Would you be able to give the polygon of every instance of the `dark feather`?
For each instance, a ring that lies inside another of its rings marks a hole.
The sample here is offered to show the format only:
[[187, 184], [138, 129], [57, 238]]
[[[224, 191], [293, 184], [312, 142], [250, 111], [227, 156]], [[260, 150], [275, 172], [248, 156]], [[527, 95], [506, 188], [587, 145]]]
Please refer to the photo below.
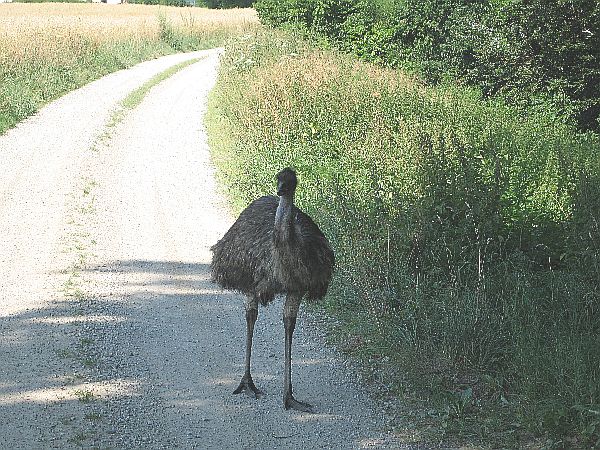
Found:
[[334, 263], [334, 254], [326, 238], [309, 216], [294, 206], [293, 232], [287, 240], [276, 239], [274, 232], [275, 216], [279, 202], [278, 196], [264, 196], [252, 202], [242, 213], [225, 235], [211, 249], [213, 253], [212, 270], [212, 279], [224, 288], [235, 290], [252, 297], [258, 298], [264, 306], [278, 294], [294, 293], [304, 295], [311, 300], [321, 299], [325, 296], [333, 273]]

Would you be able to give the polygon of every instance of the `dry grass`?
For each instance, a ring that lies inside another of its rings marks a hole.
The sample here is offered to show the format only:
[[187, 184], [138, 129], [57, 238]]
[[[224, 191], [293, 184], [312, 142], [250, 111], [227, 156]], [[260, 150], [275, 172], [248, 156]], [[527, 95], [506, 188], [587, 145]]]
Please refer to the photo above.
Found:
[[189, 51], [221, 46], [230, 38], [247, 32], [260, 25], [253, 9], [217, 10], [141, 5], [72, 4], [51, 3], [31, 4], [0, 4], [0, 134], [37, 110], [44, 104], [65, 93], [113, 71], [125, 68], [142, 61], [178, 51]]
[[257, 25], [258, 21], [255, 11], [251, 9], [221, 10], [212, 10], [201, 8], [183, 8], [140, 5], [72, 4], [51, 3], [29, 4], [13, 3], [3, 4], [0, 10], [0, 63], [6, 67], [27, 63], [33, 59], [40, 59], [58, 62], [67, 61], [74, 55], [106, 43], [127, 41], [158, 40], [160, 31], [159, 16], [165, 17], [175, 28], [185, 30], [195, 34], [209, 34], [213, 32], [222, 32], [236, 34]]

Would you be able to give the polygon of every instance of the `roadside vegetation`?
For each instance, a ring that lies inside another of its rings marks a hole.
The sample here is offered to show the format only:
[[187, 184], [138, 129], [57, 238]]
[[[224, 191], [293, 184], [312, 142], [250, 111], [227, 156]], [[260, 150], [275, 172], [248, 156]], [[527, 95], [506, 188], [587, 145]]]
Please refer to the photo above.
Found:
[[53, 3], [35, 4], [14, 4], [3, 4], [0, 10], [0, 134], [37, 110], [41, 106], [65, 93], [113, 71], [129, 67], [139, 62], [171, 53], [211, 48], [222, 45], [231, 37], [241, 34], [258, 25], [255, 12], [251, 9], [219, 10], [134, 5], [72, 4]]
[[486, 99], [480, 90], [446, 82], [432, 87], [417, 75], [368, 63], [327, 48], [330, 44], [312, 45], [297, 32], [260, 31], [229, 44], [217, 85], [211, 96], [207, 121], [214, 161], [238, 211], [257, 196], [273, 192], [274, 174], [287, 164], [296, 168], [300, 178], [298, 205], [314, 217], [335, 246], [338, 272], [324, 308], [337, 319], [332, 335], [342, 348], [378, 367], [389, 394], [429, 405], [421, 415], [402, 410], [399, 432], [408, 418], [423, 433], [406, 439], [454, 442], [487, 442], [490, 446], [521, 447], [534, 441], [552, 447], [600, 445], [600, 227], [600, 137], [579, 131], [573, 122], [562, 120], [550, 106], [527, 110], [498, 98]]
[[[297, 168], [300, 178], [298, 205], [311, 214], [330, 238], [337, 254], [337, 273], [324, 309], [337, 319], [331, 337], [345, 350], [375, 366], [389, 395], [402, 397], [409, 405], [397, 430], [422, 429], [407, 441], [484, 442], [497, 447], [524, 447], [534, 441], [548, 447], [600, 447], [600, 138], [598, 133], [599, 11], [595, 2], [447, 1], [260, 0], [255, 4], [265, 24], [295, 28], [295, 32], [260, 30], [253, 9], [215, 10], [138, 5], [50, 4], [4, 4], [0, 9], [0, 134], [57, 97], [103, 75], [164, 54], [228, 45], [219, 79], [211, 98], [207, 122], [215, 164], [238, 210], [259, 195], [273, 192], [273, 175], [286, 164]], [[227, 6], [233, 2], [215, 1], [213, 6]]]
[[362, 59], [391, 67], [407, 68], [418, 72], [426, 81], [435, 83], [449, 79], [478, 87], [485, 97], [499, 97], [522, 108], [551, 108], [564, 119], [576, 123], [581, 129], [600, 131], [600, 2], [587, 0], [559, 0], [551, 2], [542, 0], [258, 0], [255, 6], [263, 23], [278, 26], [294, 26], [323, 36], [334, 46], [357, 55]]

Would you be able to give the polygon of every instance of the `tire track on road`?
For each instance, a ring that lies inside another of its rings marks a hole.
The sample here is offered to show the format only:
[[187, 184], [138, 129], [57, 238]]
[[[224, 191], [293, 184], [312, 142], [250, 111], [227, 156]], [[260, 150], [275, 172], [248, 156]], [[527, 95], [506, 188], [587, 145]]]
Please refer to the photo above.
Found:
[[[0, 374], [0, 417], [3, 435], [8, 448], [271, 448], [401, 448], [385, 430], [386, 420], [333, 351], [324, 347], [301, 318], [295, 337], [293, 377], [299, 395], [316, 406], [316, 415], [283, 410], [281, 403], [283, 332], [280, 301], [260, 311], [254, 338], [254, 380], [267, 393], [260, 401], [231, 394], [242, 372], [245, 331], [242, 296], [218, 290], [209, 280], [210, 248], [234, 220], [217, 188], [202, 120], [208, 94], [216, 78], [219, 51], [207, 51], [205, 59], [187, 67], [151, 89], [140, 104], [104, 133], [119, 100], [166, 67], [198, 55], [177, 55], [138, 66], [118, 76], [101, 79], [41, 112], [3, 143], [12, 142], [5, 159], [16, 158], [18, 146], [33, 144], [32, 133], [42, 133], [45, 144], [39, 144], [23, 179], [35, 188], [28, 197], [24, 187], [15, 194], [11, 209], [31, 197], [35, 214], [20, 232], [8, 233], [8, 224], [18, 224], [18, 211], [10, 211], [12, 219], [0, 218], [0, 233], [5, 230], [9, 245], [16, 237], [38, 243], [42, 252], [34, 257], [26, 244], [20, 248], [26, 259], [19, 264], [8, 258], [10, 248], [0, 241], [0, 263], [13, 264], [14, 272], [29, 267], [37, 281], [0, 275], [1, 282], [27, 284], [31, 294], [20, 298], [18, 287], [1, 294], [7, 306], [0, 324], [0, 356], [5, 358]], [[73, 118], [64, 109], [80, 113], [80, 123], [58, 129], [47, 117]], [[44, 177], [48, 160], [57, 176], [47, 183], [36, 184], [36, 179]], [[90, 99], [103, 97], [103, 106], [91, 118], [86, 107], [97, 108]], [[27, 234], [46, 227], [44, 237]], [[11, 188], [0, 180], [0, 192]], [[53, 143], [61, 148], [49, 153]]]
[[80, 431], [91, 418], [84, 419], [86, 395], [89, 389], [83, 376], [86, 361], [80, 357], [82, 342], [75, 330], [84, 319], [82, 306], [83, 294], [79, 285], [83, 253], [88, 251], [91, 237], [83, 228], [83, 222], [77, 209], [86, 206], [79, 201], [83, 191], [89, 190], [89, 178], [83, 177], [84, 168], [116, 105], [131, 92], [163, 70], [188, 59], [206, 56], [207, 52], [196, 53], [172, 55], [140, 64], [130, 69], [117, 72], [89, 84], [53, 102], [0, 137], [0, 165], [4, 174], [0, 177], [0, 306], [0, 420], [3, 448], [31, 449], [78, 446], [86, 437]]

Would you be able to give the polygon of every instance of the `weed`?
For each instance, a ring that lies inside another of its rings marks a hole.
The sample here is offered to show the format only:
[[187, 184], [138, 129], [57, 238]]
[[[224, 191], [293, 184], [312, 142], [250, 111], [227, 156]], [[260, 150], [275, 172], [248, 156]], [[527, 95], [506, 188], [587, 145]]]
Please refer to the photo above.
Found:
[[85, 196], [88, 196], [97, 185], [97, 182], [93, 180], [86, 180], [86, 182], [83, 189], [83, 192]]
[[80, 383], [81, 381], [85, 379], [86, 378], [82, 375], [76, 373], [72, 375], [67, 377], [65, 381], [65, 384], [67, 384], [71, 385]]
[[76, 445], [81, 445], [87, 440], [91, 438], [95, 435], [95, 432], [91, 432], [79, 431], [69, 439], [69, 443], [70, 442]]
[[472, 411], [473, 405], [473, 391], [471, 387], [452, 394], [450, 403], [447, 409], [448, 413], [452, 416], [456, 418], [462, 418], [468, 413]]
[[84, 403], [88, 403], [92, 402], [96, 400], [96, 396], [94, 394], [91, 390], [83, 389], [79, 389], [74, 391], [74, 394], [80, 402]]
[[64, 416], [59, 419], [60, 423], [64, 425], [68, 425], [72, 423], [76, 420], [74, 416]]
[[83, 358], [81, 362], [82, 362], [83, 366], [87, 368], [91, 368], [96, 367], [97, 363], [97, 361], [95, 358], [87, 357], [85, 358]]
[[[515, 441], [528, 432], [568, 434], [597, 433], [594, 415], [581, 413], [575, 406], [597, 411], [600, 398], [599, 308], [600, 238], [597, 215], [600, 210], [598, 136], [583, 134], [560, 122], [550, 111], [538, 110], [526, 114], [499, 101], [483, 101], [477, 91], [457, 86], [428, 87], [404, 73], [359, 62], [350, 57], [310, 46], [295, 34], [262, 32], [233, 42], [225, 54], [221, 74], [211, 97], [207, 121], [212, 157], [238, 211], [256, 197], [273, 192], [273, 176], [284, 166], [294, 166], [299, 174], [298, 205], [313, 216], [335, 247], [337, 272], [323, 308], [337, 317], [342, 331], [341, 342], [369, 364], [388, 357], [442, 413], [436, 416], [451, 432], [489, 434], [491, 422], [502, 437], [520, 424]], [[390, 380], [390, 389], [402, 392], [401, 380]], [[482, 420], [474, 427], [475, 415]]]
[[101, 414], [99, 413], [91, 412], [93, 413], [89, 413], [85, 414], [84, 418], [93, 422], [100, 422], [103, 418]]
[[68, 359], [73, 358], [77, 355], [72, 350], [68, 349], [59, 349], [54, 351], [56, 353], [58, 357]]

